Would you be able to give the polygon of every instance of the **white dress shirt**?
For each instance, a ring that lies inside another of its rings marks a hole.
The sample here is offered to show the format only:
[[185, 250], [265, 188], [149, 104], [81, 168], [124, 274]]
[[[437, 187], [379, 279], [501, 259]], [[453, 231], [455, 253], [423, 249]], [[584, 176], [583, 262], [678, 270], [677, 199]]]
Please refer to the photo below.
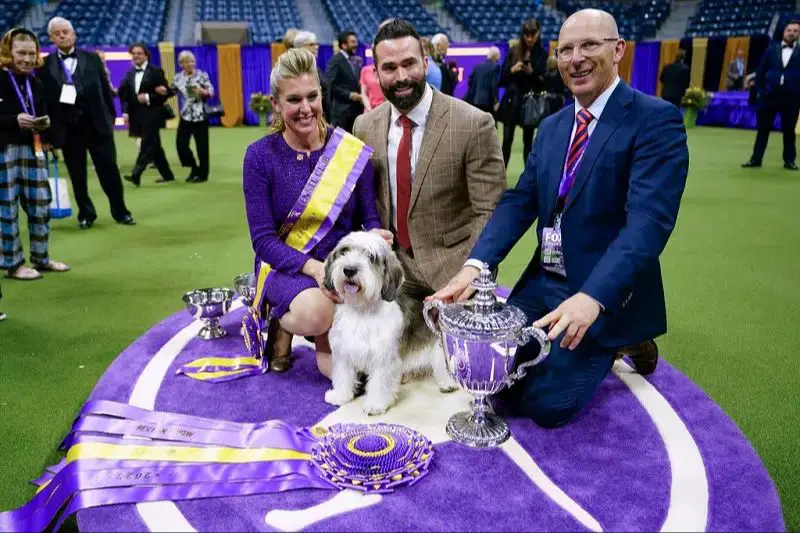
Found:
[[[77, 66], [77, 57], [70, 57], [63, 60], [64, 65], [70, 74], [74, 74]], [[74, 47], [66, 54], [72, 54], [76, 52]], [[61, 52], [59, 49], [59, 55]]]
[[[608, 101], [620, 82], [619, 76], [617, 76], [610, 86], [602, 93], [588, 106], [588, 110], [594, 118], [590, 123], [588, 127], [589, 140], [587, 143], [587, 149], [592, 135]], [[480, 270], [482, 267], [482, 261], [470, 257], [465, 264], [465, 266], [472, 266]], [[575, 135], [577, 124], [577, 120], [573, 120], [573, 124], [568, 147], [570, 146]], [[575, 100], [574, 115], [576, 118], [578, 114], [584, 107]], [[562, 163], [562, 167], [566, 167], [566, 157]], [[562, 177], [564, 172], [562, 169]]]
[[[397, 152], [404, 132], [399, 120], [402, 113], [392, 104], [388, 136], [387, 151], [389, 171], [390, 197], [392, 209], [392, 220], [394, 228], [397, 228], [396, 208], [397, 204], [397, 181], [396, 176]], [[415, 124], [412, 128], [411, 165], [411, 174], [412, 184], [415, 178], [416, 162], [420, 152], [426, 124], [433, 97], [433, 91], [426, 83], [425, 91], [421, 100], [406, 116]]]
[[144, 69], [147, 69], [148, 62], [144, 62], [140, 67], [134, 67], [137, 69], [141, 67], [142, 71], [136, 71], [134, 77], [135, 93], [138, 94], [141, 86], [142, 81], [144, 74]]
[[[786, 68], [790, 60], [794, 50], [793, 46], [790, 48], [783, 48], [783, 46], [789, 44], [784, 41], [782, 41], [781, 47], [782, 63], [784, 68]], [[781, 77], [781, 86], [784, 82], [784, 74]]]

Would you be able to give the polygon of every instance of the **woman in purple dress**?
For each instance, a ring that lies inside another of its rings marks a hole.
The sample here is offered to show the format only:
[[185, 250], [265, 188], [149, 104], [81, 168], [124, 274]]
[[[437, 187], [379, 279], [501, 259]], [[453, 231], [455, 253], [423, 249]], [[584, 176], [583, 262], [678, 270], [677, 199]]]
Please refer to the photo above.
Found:
[[265, 268], [268, 273], [262, 286], [263, 300], [268, 304], [270, 314], [267, 332], [267, 353], [272, 371], [285, 371], [289, 369], [292, 335], [315, 337], [318, 367], [323, 374], [330, 376], [330, 352], [326, 335], [332, 323], [336, 296], [323, 290], [324, 260], [340, 239], [353, 230], [378, 230], [388, 241], [392, 234], [381, 229], [374, 192], [372, 163], [368, 160], [370, 149], [364, 146], [360, 161], [349, 175], [355, 181], [355, 187], [340, 212], [335, 208], [327, 215], [336, 220], [317, 244], [304, 252], [288, 244], [287, 233], [303, 224], [295, 224], [301, 193], [308, 190], [321, 155], [344, 143], [361, 143], [341, 130], [332, 131], [325, 122], [322, 110], [322, 92], [313, 55], [305, 49], [292, 49], [280, 56], [272, 71], [270, 85], [273, 108], [273, 131], [247, 148], [243, 168], [243, 185], [247, 218], [258, 272]]

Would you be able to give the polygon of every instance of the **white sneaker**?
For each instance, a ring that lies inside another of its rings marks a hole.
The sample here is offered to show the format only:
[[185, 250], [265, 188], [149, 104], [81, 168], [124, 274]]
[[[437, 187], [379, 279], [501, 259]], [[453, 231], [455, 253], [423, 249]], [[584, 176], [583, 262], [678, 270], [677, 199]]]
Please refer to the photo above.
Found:
[[4, 321], [7, 317], [6, 313], [0, 312], [0, 322]]

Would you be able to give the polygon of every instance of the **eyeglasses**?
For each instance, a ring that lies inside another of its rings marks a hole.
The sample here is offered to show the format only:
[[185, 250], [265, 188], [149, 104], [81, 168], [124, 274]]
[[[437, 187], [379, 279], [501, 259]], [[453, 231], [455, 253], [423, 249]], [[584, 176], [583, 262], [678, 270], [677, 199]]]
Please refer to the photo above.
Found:
[[[588, 39], [581, 42], [576, 46], [580, 51], [582, 56], [589, 57], [596, 55], [604, 44], [608, 42], [615, 42], [619, 41], [619, 38], [605, 38], [600, 41], [592, 39]], [[575, 51], [575, 45], [571, 44], [569, 44], [556, 48], [554, 56], [560, 61], [568, 61], [572, 59]]]

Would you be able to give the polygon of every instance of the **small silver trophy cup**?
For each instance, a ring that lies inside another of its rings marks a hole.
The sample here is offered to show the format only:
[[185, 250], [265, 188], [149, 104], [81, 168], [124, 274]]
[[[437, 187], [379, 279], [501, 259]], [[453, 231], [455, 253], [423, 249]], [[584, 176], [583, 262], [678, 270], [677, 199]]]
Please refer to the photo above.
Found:
[[235, 277], [233, 281], [235, 289], [242, 297], [244, 303], [251, 308], [254, 306], [254, 302], [256, 291], [255, 276], [253, 272], [248, 272]]
[[195, 318], [203, 321], [204, 325], [197, 336], [207, 341], [221, 338], [227, 335], [226, 330], [219, 325], [219, 319], [230, 311], [233, 300], [234, 290], [227, 288], [208, 288], [189, 291], [183, 295], [183, 300], [189, 313]]
[[[452, 416], [447, 423], [446, 432], [455, 441], [468, 446], [481, 448], [498, 446], [510, 438], [510, 429], [504, 420], [490, 411], [487, 398], [525, 376], [527, 369], [542, 362], [550, 352], [550, 343], [544, 330], [526, 325], [527, 317], [519, 308], [496, 300], [495, 293], [496, 285], [486, 264], [471, 285], [477, 290], [475, 297], [468, 302], [447, 304], [437, 300], [426, 302], [423, 312], [428, 327], [439, 336], [445, 353], [448, 371], [460, 386], [474, 397], [470, 411], [459, 412]], [[518, 348], [528, 343], [532, 339], [536, 339], [541, 346], [538, 356], [514, 368]], [[438, 310], [438, 317], [433, 316], [433, 309]]]

